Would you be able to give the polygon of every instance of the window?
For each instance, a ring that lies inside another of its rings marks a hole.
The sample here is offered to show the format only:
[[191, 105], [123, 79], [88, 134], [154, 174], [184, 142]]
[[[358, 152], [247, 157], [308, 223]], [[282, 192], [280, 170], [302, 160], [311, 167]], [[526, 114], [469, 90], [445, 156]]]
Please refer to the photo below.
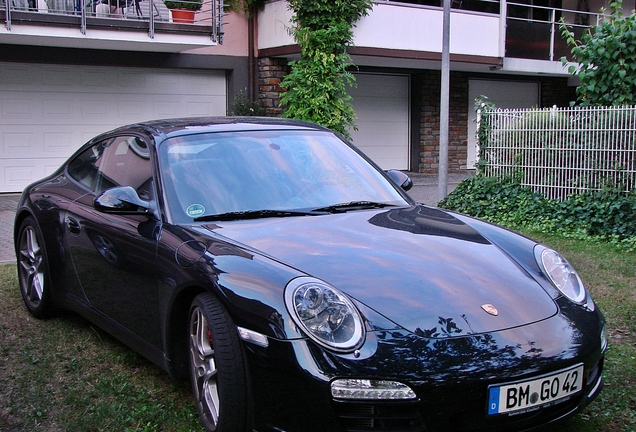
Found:
[[149, 200], [153, 198], [152, 187], [152, 173], [147, 144], [140, 137], [130, 136], [118, 136], [100, 142], [87, 149], [69, 163], [68, 175], [92, 191], [98, 193], [116, 186], [131, 186], [136, 189], [142, 199]]

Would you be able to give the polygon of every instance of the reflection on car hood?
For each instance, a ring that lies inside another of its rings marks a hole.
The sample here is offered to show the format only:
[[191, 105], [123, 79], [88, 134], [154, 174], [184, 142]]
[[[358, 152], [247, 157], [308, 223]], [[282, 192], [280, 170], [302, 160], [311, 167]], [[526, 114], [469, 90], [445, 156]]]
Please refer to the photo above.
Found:
[[531, 277], [504, 253], [469, 226], [441, 210], [422, 206], [363, 211], [331, 215], [218, 223], [206, 227], [219, 234], [254, 248], [304, 272], [327, 281], [406, 329], [428, 337], [449, 337], [500, 330], [539, 321], [555, 314], [557, 310], [555, 303]]

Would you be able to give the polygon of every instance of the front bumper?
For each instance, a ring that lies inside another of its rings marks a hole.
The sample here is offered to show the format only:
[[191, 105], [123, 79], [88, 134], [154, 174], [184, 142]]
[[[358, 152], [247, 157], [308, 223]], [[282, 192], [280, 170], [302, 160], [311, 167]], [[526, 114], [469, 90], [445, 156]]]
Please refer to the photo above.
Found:
[[[601, 391], [604, 350], [602, 339], [603, 318], [599, 312], [573, 311], [584, 315], [585, 321], [566, 319], [561, 314], [533, 325], [496, 333], [444, 339], [431, 339], [401, 330], [371, 332], [361, 355], [338, 355], [327, 351], [307, 340], [283, 341], [271, 340], [268, 348], [246, 345], [252, 405], [254, 409], [254, 430], [261, 432], [272, 431], [405, 431], [479, 431], [527, 430], [570, 417], [585, 408]], [[584, 390], [550, 406], [522, 413], [488, 416], [488, 386], [527, 379], [566, 368], [577, 363], [584, 364]], [[330, 383], [335, 378], [353, 378], [394, 380], [408, 385], [416, 394], [416, 399], [403, 401], [336, 400], [331, 396]]]

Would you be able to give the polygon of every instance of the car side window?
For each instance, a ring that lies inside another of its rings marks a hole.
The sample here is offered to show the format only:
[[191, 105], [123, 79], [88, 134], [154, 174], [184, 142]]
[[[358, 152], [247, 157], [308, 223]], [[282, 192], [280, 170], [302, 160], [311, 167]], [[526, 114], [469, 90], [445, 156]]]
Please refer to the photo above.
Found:
[[104, 153], [99, 164], [95, 192], [98, 193], [116, 186], [130, 186], [136, 189], [142, 199], [149, 200], [153, 198], [152, 189], [152, 173], [148, 148], [140, 138], [132, 136], [120, 136], [110, 139], [105, 148]]
[[126, 135], [107, 139], [94, 145], [76, 157], [69, 165], [68, 172], [71, 177], [97, 194], [105, 190], [119, 186], [131, 186], [136, 189], [140, 197], [145, 200], [153, 199], [152, 174], [148, 148], [146, 144], [141, 138]]
[[91, 191], [95, 191], [95, 184], [97, 179], [98, 167], [104, 151], [104, 142], [101, 142], [92, 146], [83, 152], [71, 161], [68, 167], [68, 175]]

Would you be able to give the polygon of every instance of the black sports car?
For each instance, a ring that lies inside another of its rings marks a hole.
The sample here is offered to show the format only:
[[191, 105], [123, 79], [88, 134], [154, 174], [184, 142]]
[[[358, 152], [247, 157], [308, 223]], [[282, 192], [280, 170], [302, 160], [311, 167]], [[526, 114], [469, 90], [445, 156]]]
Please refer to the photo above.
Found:
[[20, 286], [28, 310], [39, 318], [59, 308], [77, 311], [179, 379], [190, 377], [202, 424], [209, 431], [402, 431], [525, 430], [569, 417], [584, 408], [599, 394], [606, 342], [604, 320], [572, 266], [556, 252], [523, 236], [475, 219], [415, 203], [404, 191], [412, 182], [402, 171], [383, 172], [352, 146], [327, 129], [306, 122], [247, 118], [206, 118], [155, 121], [126, 126], [98, 136], [83, 146], [57, 172], [25, 189], [14, 222]]

